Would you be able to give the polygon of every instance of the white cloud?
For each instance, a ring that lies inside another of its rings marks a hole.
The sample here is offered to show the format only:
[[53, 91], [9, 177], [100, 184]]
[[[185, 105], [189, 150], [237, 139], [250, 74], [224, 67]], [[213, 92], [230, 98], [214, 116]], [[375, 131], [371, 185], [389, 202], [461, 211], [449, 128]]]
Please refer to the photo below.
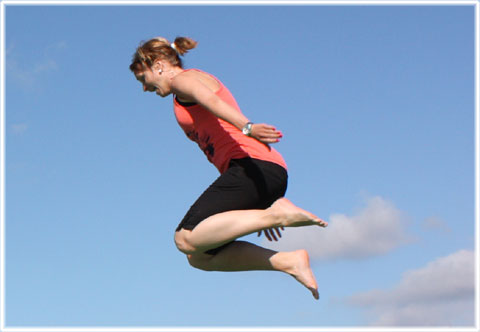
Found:
[[371, 325], [384, 326], [464, 326], [474, 325], [474, 297], [475, 293], [474, 270], [474, 251], [461, 250], [448, 256], [440, 258], [419, 269], [406, 272], [399, 283], [391, 289], [383, 290], [373, 290], [348, 297], [347, 302], [351, 305], [366, 309], [373, 319]]
[[284, 251], [296, 250], [300, 248], [307, 249], [312, 259], [332, 260], [337, 259], [362, 259], [387, 253], [411, 240], [404, 230], [407, 219], [393, 204], [380, 197], [374, 197], [367, 200], [366, 207], [353, 216], [338, 214], [331, 215], [328, 227], [324, 229], [316, 226], [293, 228], [286, 228], [282, 235], [282, 239], [278, 242], [267, 242], [265, 239], [262, 245], [275, 250]]

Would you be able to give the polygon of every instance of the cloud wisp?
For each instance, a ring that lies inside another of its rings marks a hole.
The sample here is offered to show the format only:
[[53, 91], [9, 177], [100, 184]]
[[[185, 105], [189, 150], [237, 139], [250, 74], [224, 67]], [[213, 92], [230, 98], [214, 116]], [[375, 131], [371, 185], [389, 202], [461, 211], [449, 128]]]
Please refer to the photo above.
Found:
[[435, 216], [433, 216], [425, 219], [422, 224], [422, 228], [427, 231], [432, 231], [440, 233], [445, 234], [451, 233], [452, 231], [451, 227], [449, 226], [447, 222], [440, 218]]
[[474, 324], [474, 305], [475, 285], [474, 278], [475, 260], [473, 251], [465, 250], [460, 250], [448, 256], [439, 258], [418, 269], [406, 272], [398, 284], [390, 289], [378, 289], [369, 291], [351, 296], [346, 301], [349, 305], [361, 308], [372, 318], [371, 325], [376, 326], [470, 326]]
[[58, 71], [59, 67], [56, 58], [56, 53], [66, 48], [66, 42], [60, 42], [46, 46], [43, 52], [43, 57], [37, 57], [28, 64], [20, 62], [20, 57], [17, 53], [14, 46], [9, 47], [6, 52], [6, 64], [7, 78], [9, 78], [15, 83], [19, 85], [23, 88], [32, 89], [37, 85], [41, 75], [54, 71]]
[[269, 242], [265, 241], [261, 244], [277, 251], [288, 251], [302, 248], [308, 251], [312, 259], [331, 260], [345, 259], [358, 260], [385, 254], [402, 245], [410, 242], [411, 238], [404, 229], [407, 219], [405, 215], [390, 202], [378, 196], [367, 199], [366, 206], [355, 215], [349, 216], [342, 214], [332, 214], [329, 219], [329, 226], [325, 229], [314, 226], [285, 229], [280, 242]]
[[13, 124], [9, 127], [11, 128], [11, 132], [16, 135], [23, 135], [28, 129], [28, 124], [26, 123], [15, 123], [17, 124]]

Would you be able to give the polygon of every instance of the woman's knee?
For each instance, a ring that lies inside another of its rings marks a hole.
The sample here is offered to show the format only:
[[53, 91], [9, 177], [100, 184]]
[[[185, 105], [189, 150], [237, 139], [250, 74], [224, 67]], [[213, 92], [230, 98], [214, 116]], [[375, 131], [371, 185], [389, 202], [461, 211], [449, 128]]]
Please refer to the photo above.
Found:
[[182, 229], [174, 233], [176, 234], [175, 235], [174, 239], [177, 249], [185, 254], [189, 255], [194, 254], [197, 252], [196, 248], [191, 244], [189, 240], [189, 236], [191, 232], [190, 230]]

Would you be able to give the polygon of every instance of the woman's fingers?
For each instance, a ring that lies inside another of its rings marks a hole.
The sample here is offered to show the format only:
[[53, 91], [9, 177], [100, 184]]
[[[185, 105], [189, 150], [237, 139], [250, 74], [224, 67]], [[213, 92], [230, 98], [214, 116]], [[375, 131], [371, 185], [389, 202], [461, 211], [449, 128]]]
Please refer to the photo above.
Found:
[[264, 143], [270, 144], [271, 143], [277, 143], [283, 136], [283, 134], [274, 127], [270, 125], [264, 124], [254, 124], [253, 126], [252, 124], [252, 129], [251, 136], [255, 138]]
[[[265, 235], [269, 241], [277, 241], [282, 237], [281, 234], [280, 230], [277, 228], [269, 228], [271, 229], [266, 229], [263, 231]], [[262, 233], [262, 231], [258, 231], [257, 236], [260, 237]], [[285, 229], [282, 227], [280, 227], [281, 230]]]
[[274, 235], [270, 232], [272, 231], [268, 229], [269, 230], [265, 230], [265, 234], [266, 236], [269, 241], [272, 241], [272, 237], [276, 242], [276, 240], [275, 236], [271, 236]]
[[280, 230], [278, 228], [274, 228], [276, 232], [277, 233], [279, 238], [283, 237], [281, 235], [281, 234]]
[[278, 239], [273, 229], [269, 229], [271, 236], [274, 240], [274, 241], [278, 241]]

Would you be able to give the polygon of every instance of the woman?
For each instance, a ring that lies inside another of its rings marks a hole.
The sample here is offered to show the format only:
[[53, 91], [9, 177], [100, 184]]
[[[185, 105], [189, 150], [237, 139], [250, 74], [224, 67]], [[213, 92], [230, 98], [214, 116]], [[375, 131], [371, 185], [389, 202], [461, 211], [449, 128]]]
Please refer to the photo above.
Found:
[[204, 192], [192, 206], [175, 231], [175, 242], [178, 249], [185, 254], [193, 267], [208, 271], [227, 271], [272, 270], [288, 273], [311, 291], [315, 299], [319, 299], [317, 283], [310, 268], [308, 254], [304, 249], [291, 252], [275, 252], [244, 241], [235, 241], [239, 237], [256, 232], [260, 235], [263, 230], [269, 240], [277, 240], [275, 233], [280, 236], [279, 228], [312, 225], [327, 227], [327, 223], [316, 216], [296, 206], [284, 197], [287, 185], [286, 165], [281, 155], [268, 144], [278, 142], [283, 135], [271, 125], [251, 123], [241, 112], [235, 100], [226, 87], [214, 76], [196, 69], [184, 70], [180, 57], [198, 44], [190, 38], [179, 37], [172, 43], [163, 38], [153, 38], [136, 49], [130, 69], [142, 84], [144, 91], [155, 92], [163, 98], [173, 93], [174, 111], [179, 124], [191, 140], [195, 141], [221, 173], [220, 177]]

